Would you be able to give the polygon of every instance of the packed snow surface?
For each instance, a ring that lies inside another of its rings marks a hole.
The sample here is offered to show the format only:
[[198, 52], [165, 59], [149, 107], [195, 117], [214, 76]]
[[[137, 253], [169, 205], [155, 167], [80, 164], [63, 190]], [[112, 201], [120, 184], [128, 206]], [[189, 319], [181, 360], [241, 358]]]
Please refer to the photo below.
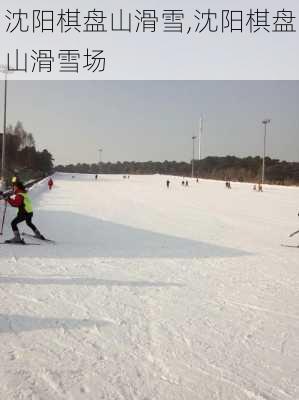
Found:
[[[0, 245], [0, 400], [108, 399], [113, 400], [299, 400], [299, 248], [281, 247], [281, 243], [299, 245], [299, 235], [288, 238], [290, 233], [299, 229], [298, 206], [299, 188], [266, 186], [263, 193], [253, 192], [252, 185], [232, 183], [232, 190], [225, 188], [224, 182], [189, 180], [189, 188], [181, 185], [182, 178], [159, 176], [132, 176], [102, 175], [97, 182], [93, 175], [57, 174], [54, 178], [54, 188], [49, 191], [45, 180], [31, 190], [35, 213], [34, 220], [44, 235], [55, 240], [57, 244], [45, 243], [35, 246]], [[11, 236], [9, 222], [17, 211], [9, 208], [2, 240]], [[170, 189], [166, 188], [166, 179], [170, 179]], [[38, 242], [27, 237], [26, 242]]]

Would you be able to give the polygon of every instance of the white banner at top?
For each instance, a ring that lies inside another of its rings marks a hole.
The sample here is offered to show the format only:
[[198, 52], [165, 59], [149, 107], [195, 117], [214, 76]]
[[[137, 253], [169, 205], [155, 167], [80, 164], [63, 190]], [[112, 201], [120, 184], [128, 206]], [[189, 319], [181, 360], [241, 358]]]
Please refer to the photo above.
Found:
[[[103, 1], [95, 0], [73, 1], [59, 0], [2, 0], [0, 7], [0, 62], [3, 71], [9, 71], [8, 79], [55, 80], [99, 80], [103, 79], [116, 80], [293, 80], [299, 79], [299, 50], [298, 46], [299, 2], [294, 0], [250, 0], [241, 2], [233, 0], [188, 0], [131, 0], [127, 2], [116, 0]], [[0, 74], [1, 79], [7, 74]]]

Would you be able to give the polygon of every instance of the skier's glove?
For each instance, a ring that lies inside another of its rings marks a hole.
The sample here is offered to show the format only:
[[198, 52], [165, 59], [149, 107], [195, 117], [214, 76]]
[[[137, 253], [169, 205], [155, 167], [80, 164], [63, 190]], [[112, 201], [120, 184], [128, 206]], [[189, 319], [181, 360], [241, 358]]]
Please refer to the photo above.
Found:
[[0, 191], [0, 198], [4, 199], [6, 202], [8, 200], [9, 196], [8, 194], [3, 193], [3, 191]]

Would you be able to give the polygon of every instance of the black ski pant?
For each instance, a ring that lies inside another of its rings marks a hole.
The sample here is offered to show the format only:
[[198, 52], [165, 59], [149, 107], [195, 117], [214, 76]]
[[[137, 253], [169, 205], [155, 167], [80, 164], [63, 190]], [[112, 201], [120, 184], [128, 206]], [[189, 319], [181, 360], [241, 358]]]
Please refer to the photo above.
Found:
[[25, 221], [28, 227], [29, 226], [33, 231], [33, 232], [37, 231], [37, 230], [36, 226], [32, 223], [33, 213], [21, 212], [20, 211], [17, 215], [13, 220], [11, 223], [12, 230], [15, 232], [19, 232], [18, 227], [17, 225], [20, 223]]

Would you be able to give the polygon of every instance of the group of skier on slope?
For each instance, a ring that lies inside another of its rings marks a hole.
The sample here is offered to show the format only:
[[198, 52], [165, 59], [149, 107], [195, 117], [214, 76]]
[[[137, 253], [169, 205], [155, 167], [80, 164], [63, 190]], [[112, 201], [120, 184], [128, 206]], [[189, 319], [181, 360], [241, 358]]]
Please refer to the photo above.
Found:
[[[5, 243], [25, 244], [24, 240], [21, 236], [18, 228], [18, 224], [22, 222], [26, 222], [27, 226], [32, 230], [34, 235], [37, 239], [46, 240], [44, 236], [40, 232], [36, 226], [32, 223], [33, 213], [33, 209], [31, 200], [26, 189], [24, 185], [18, 178], [14, 177], [12, 180], [12, 190], [7, 193], [0, 192], [1, 197], [5, 200], [5, 211], [8, 204], [18, 209], [17, 216], [12, 220], [11, 225], [12, 230], [14, 235], [11, 239], [5, 241]], [[51, 178], [47, 182], [49, 190], [51, 190], [53, 186], [53, 179]], [[2, 227], [3, 232], [4, 218], [3, 216]]]
[[[26, 222], [27, 226], [32, 230], [35, 237], [42, 240], [47, 240], [40, 232], [36, 226], [32, 223], [33, 213], [33, 209], [31, 200], [26, 189], [24, 185], [18, 178], [14, 177], [12, 180], [12, 191], [4, 193], [0, 190], [0, 198], [2, 197], [5, 201], [5, 211], [8, 204], [18, 209], [17, 216], [12, 220], [11, 225], [12, 230], [14, 235], [11, 239], [5, 241], [5, 243], [20, 244], [25, 244], [24, 240], [22, 239], [18, 228], [18, 224], [22, 222]], [[48, 187], [50, 191], [54, 183], [52, 178], [49, 178], [48, 183]], [[294, 232], [289, 235], [291, 237], [299, 233], [299, 230]], [[1, 231], [1, 235], [3, 231], [4, 220], [3, 216]], [[170, 182], [171, 181], [167, 180], [167, 186], [169, 189]], [[298, 216], [299, 218], [299, 211]]]

